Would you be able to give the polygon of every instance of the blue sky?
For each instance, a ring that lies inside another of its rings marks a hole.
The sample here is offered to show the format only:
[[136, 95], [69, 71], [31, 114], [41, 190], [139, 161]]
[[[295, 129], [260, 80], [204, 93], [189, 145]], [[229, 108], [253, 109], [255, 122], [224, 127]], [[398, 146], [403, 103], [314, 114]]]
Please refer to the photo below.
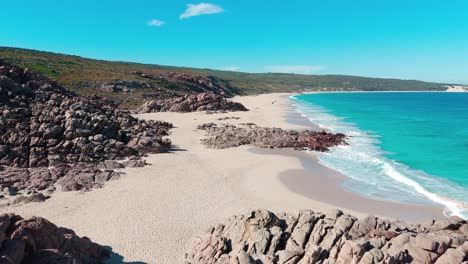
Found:
[[202, 2], [197, 1], [159, 0], [30, 0], [14, 1], [0, 0], [1, 17], [0, 46], [13, 46], [71, 54], [100, 59], [130, 61], [168, 65], [237, 70], [251, 72], [290, 72], [314, 74], [343, 74], [378, 77], [390, 77], [445, 82], [468, 83], [468, 0], [307, 0], [209, 0]]

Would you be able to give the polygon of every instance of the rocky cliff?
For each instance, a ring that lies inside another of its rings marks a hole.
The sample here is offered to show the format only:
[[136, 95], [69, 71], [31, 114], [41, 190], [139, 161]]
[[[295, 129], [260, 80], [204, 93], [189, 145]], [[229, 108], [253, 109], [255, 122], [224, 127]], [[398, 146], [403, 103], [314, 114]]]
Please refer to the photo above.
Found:
[[445, 220], [431, 221], [421, 224], [409, 224], [402, 221], [393, 221], [370, 216], [361, 220], [337, 210], [327, 214], [310, 211], [302, 211], [297, 214], [277, 214], [264, 210], [257, 210], [245, 215], [236, 216], [224, 223], [211, 228], [195, 240], [191, 251], [187, 255], [187, 263], [222, 264], [254, 264], [259, 263], [268, 264], [272, 263], [285, 264], [334, 263], [423, 263], [454, 264], [468, 261], [468, 225], [466, 221], [455, 217]]
[[45, 190], [52, 191], [54, 183], [59, 182], [65, 191], [100, 187], [105, 181], [118, 177], [119, 173], [113, 170], [127, 166], [141, 166], [145, 163], [140, 158], [149, 153], [168, 152], [172, 143], [165, 137], [172, 126], [170, 123], [139, 120], [120, 110], [108, 99], [94, 96], [82, 97], [68, 91], [56, 83], [29, 70], [9, 65], [0, 59], [0, 186], [6, 196], [18, 193], [40, 196], [36, 192]]

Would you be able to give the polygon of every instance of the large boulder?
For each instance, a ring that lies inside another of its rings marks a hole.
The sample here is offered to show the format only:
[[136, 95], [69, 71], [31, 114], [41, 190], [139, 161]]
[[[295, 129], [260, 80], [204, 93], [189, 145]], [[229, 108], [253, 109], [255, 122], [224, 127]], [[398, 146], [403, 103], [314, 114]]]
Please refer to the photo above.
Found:
[[74, 231], [62, 227], [58, 227], [54, 224], [43, 218], [37, 217], [26, 219], [14, 214], [2, 214], [0, 217], [0, 263], [100, 263], [106, 260], [110, 253], [102, 246], [92, 242], [89, 238], [77, 236]]

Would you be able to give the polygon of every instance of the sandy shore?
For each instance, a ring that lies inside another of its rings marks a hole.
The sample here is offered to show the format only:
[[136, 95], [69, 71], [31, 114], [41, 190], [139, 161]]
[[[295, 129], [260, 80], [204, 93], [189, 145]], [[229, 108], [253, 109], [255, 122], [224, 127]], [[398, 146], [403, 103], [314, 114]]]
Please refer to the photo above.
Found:
[[448, 86], [447, 92], [468, 92], [468, 87], [466, 86], [457, 85], [453, 86]]
[[[281, 150], [261, 150], [244, 147], [220, 150], [206, 149], [200, 142], [204, 132], [195, 130], [197, 125], [208, 122], [223, 122], [236, 123], [253, 122], [261, 126], [303, 129], [313, 127], [308, 121], [288, 111], [289, 105], [284, 93], [235, 98], [252, 111], [248, 112], [210, 115], [201, 113], [180, 114], [176, 113], [159, 113], [140, 115], [141, 118], [163, 120], [173, 122], [175, 126], [170, 137], [175, 145], [174, 152], [167, 154], [150, 155], [146, 161], [152, 165], [141, 168], [124, 170], [127, 174], [118, 180], [107, 183], [104, 188], [87, 193], [59, 192], [46, 202], [30, 204], [1, 209], [2, 212], [14, 212], [26, 216], [36, 215], [45, 217], [57, 224], [73, 229], [81, 236], [87, 236], [98, 243], [110, 246], [116, 254], [112, 262], [181, 263], [189, 242], [198, 232], [235, 214], [246, 213], [249, 209], [264, 208], [274, 211], [295, 211], [299, 209], [312, 209], [316, 211], [327, 211], [334, 208], [340, 208], [357, 216], [372, 214], [393, 218], [416, 219], [442, 218], [441, 208], [435, 207], [399, 204], [372, 200], [342, 189], [340, 185], [343, 176], [318, 164], [313, 155], [304, 152]], [[220, 121], [216, 119], [228, 116], [241, 117], [237, 120]]]

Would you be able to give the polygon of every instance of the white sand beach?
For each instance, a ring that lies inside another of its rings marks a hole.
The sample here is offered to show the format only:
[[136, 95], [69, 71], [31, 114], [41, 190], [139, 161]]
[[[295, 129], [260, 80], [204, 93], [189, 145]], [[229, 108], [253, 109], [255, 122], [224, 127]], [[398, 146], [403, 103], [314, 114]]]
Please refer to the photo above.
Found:
[[[151, 165], [141, 168], [124, 169], [127, 174], [117, 180], [106, 183], [103, 188], [84, 193], [72, 192], [57, 192], [46, 202], [1, 208], [1, 212], [14, 212], [26, 217], [34, 215], [44, 217], [58, 225], [73, 229], [79, 236], [87, 236], [97, 243], [110, 246], [117, 255], [113, 256], [112, 262], [181, 263], [191, 240], [199, 232], [235, 214], [243, 214], [252, 209], [263, 208], [276, 212], [309, 209], [316, 211], [326, 211], [337, 208], [358, 216], [370, 214], [392, 218], [401, 218], [409, 220], [418, 220], [443, 217], [441, 208], [437, 207], [399, 204], [369, 199], [343, 189], [339, 186], [344, 176], [318, 164], [313, 155], [305, 152], [284, 150], [256, 150], [246, 146], [228, 149], [208, 149], [199, 142], [204, 135], [203, 131], [196, 130], [197, 125], [209, 122], [245, 123], [252, 122], [262, 126], [301, 129], [314, 127], [314, 125], [289, 112], [290, 106], [285, 93], [234, 98], [245, 105], [251, 111], [220, 114], [190, 113], [156, 113], [139, 115], [140, 118], [169, 121], [175, 124], [170, 136], [175, 148], [170, 154], [149, 155], [146, 159]], [[220, 121], [216, 119], [227, 116], [241, 119]]]
[[446, 86], [448, 87], [446, 91], [449, 92], [468, 92], [468, 87], [466, 86], [458, 85], [454, 85], [452, 86]]

